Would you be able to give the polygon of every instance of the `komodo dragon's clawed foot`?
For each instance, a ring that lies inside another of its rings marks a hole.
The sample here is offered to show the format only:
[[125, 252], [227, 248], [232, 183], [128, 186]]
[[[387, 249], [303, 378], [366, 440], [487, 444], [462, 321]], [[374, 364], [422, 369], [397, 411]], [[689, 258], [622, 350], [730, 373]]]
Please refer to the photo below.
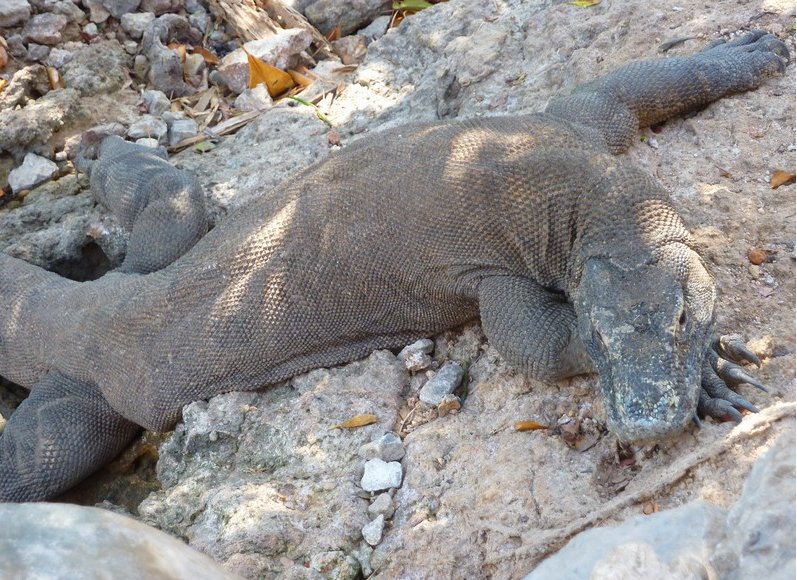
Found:
[[784, 72], [786, 66], [790, 60], [790, 52], [785, 43], [773, 35], [762, 30], [752, 30], [730, 41], [718, 39], [708, 44], [703, 51], [718, 50], [731, 50], [739, 52], [754, 53], [760, 57], [761, 62], [757, 64], [761, 67], [760, 72], [772, 74]]
[[702, 388], [698, 405], [698, 415], [707, 416], [720, 420], [728, 420], [741, 421], [742, 416], [738, 409], [745, 409], [752, 412], [759, 411], [756, 407], [732, 389], [742, 384], [748, 384], [767, 392], [765, 385], [747, 373], [738, 363], [751, 363], [761, 367], [761, 360], [745, 344], [739, 335], [722, 335], [714, 341], [706, 356], [703, 366]]

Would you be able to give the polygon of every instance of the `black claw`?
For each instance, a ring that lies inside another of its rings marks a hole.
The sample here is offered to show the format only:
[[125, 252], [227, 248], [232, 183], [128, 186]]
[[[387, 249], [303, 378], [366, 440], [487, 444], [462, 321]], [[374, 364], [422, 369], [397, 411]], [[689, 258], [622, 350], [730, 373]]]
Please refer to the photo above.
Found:
[[692, 421], [698, 429], [702, 429], [703, 423], [696, 413], [692, 418]]
[[717, 342], [718, 350], [723, 357], [736, 362], [746, 362], [754, 364], [760, 368], [761, 366], [761, 360], [745, 343], [741, 337], [737, 335], [722, 335]]
[[721, 374], [722, 378], [736, 385], [744, 383], [748, 384], [768, 393], [769, 391], [767, 387], [756, 379], [745, 372], [739, 367], [733, 366], [722, 371]]

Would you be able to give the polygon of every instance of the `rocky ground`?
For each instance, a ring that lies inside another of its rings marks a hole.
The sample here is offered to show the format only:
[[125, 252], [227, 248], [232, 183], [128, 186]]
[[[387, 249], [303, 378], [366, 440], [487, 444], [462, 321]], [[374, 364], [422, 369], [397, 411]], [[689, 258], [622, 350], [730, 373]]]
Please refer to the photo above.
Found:
[[[769, 394], [741, 388], [761, 410], [738, 426], [708, 422], [658, 446], [623, 448], [606, 432], [593, 377], [552, 384], [532, 381], [507, 367], [475, 325], [439, 336], [400, 355], [381, 351], [345, 367], [315, 371], [261, 392], [228, 394], [185, 407], [183, 423], [163, 438], [150, 434], [114, 465], [67, 498], [89, 504], [109, 500], [188, 543], [243, 577], [519, 577], [537, 568], [541, 577], [581, 577], [589, 568], [599, 577], [728, 575], [765, 553], [756, 575], [794, 577], [794, 549], [794, 425], [795, 185], [770, 186], [775, 171], [795, 171], [794, 64], [756, 91], [724, 99], [695, 114], [644, 132], [628, 155], [667, 185], [718, 281], [720, 329], [742, 332], [765, 362], [755, 374], [772, 388]], [[82, 133], [103, 124], [130, 138], [170, 146], [175, 163], [196, 172], [207, 194], [213, 222], [338, 147], [345, 147], [364, 133], [410, 121], [540, 111], [551, 97], [632, 60], [689, 54], [718, 36], [756, 27], [773, 31], [794, 51], [794, 4], [779, 0], [720, 1], [703, 4], [603, 0], [594, 6], [545, 1], [484, 2], [456, 0], [420, 11], [385, 33], [390, 16], [383, 3], [364, 3], [349, 11], [324, 0], [297, 6], [325, 35], [341, 25], [338, 55], [323, 59], [308, 28], [275, 35], [256, 49], [277, 67], [298, 69], [314, 83], [297, 96], [319, 108], [245, 89], [237, 48], [246, 37], [216, 14], [212, 0], [9, 0], [0, 6], [0, 31], [8, 58], [0, 80], [0, 184], [8, 183], [0, 200], [0, 249], [80, 280], [97, 277], [120, 260], [125, 240], [111, 218], [95, 205], [70, 163]], [[693, 550], [657, 551], [661, 536], [617, 532], [605, 544], [625, 549], [600, 553], [597, 540], [577, 539], [583, 529], [624, 523], [662, 529], [672, 541], [690, 529]], [[241, 130], [197, 148], [193, 137], [232, 121], [244, 110]], [[769, 494], [741, 493], [753, 465], [781, 437], [786, 437], [747, 487], [768, 486]], [[438, 384], [459, 376], [452, 362], [464, 369], [463, 385], [444, 398]], [[353, 429], [331, 428], [361, 415], [376, 415], [377, 423]], [[575, 536], [576, 551], [542, 562]], [[577, 573], [574, 552], [593, 558]], [[518, 431], [517, 422], [538, 423], [547, 428]], [[688, 37], [665, 52], [663, 43]]]

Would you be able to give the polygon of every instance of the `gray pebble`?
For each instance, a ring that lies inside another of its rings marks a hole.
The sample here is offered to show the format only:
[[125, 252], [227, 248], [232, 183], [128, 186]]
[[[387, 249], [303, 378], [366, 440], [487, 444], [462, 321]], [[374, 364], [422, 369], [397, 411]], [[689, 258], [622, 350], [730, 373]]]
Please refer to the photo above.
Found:
[[68, 22], [67, 17], [61, 14], [44, 13], [33, 16], [28, 22], [23, 30], [23, 34], [27, 41], [41, 44], [52, 45], [60, 43], [62, 39], [61, 32]]
[[27, 57], [28, 60], [38, 62], [44, 62], [48, 57], [51, 50], [49, 46], [38, 44], [32, 42], [28, 44]]
[[362, 535], [366, 542], [371, 546], [376, 546], [381, 541], [384, 527], [384, 516], [380, 515], [362, 528]]
[[58, 170], [58, 166], [50, 160], [33, 153], [27, 153], [24, 158], [22, 165], [11, 171], [8, 176], [8, 182], [13, 192], [16, 193], [23, 190], [30, 189], [48, 180], [57, 174]]
[[407, 346], [400, 351], [398, 358], [403, 361], [408, 370], [415, 372], [428, 368], [432, 361], [430, 355], [434, 348], [434, 342], [429, 339], [421, 339], [412, 344]]
[[185, 139], [193, 136], [198, 133], [198, 124], [192, 119], [186, 118], [175, 120], [169, 124], [168, 133], [168, 141], [170, 146], [176, 145]]
[[237, 96], [234, 102], [235, 108], [244, 111], [255, 111], [264, 110], [272, 106], [273, 101], [266, 88], [265, 84], [261, 84], [251, 89], [246, 89]]
[[0, 4], [0, 28], [12, 27], [23, 24], [30, 18], [31, 7], [28, 0], [3, 0]]
[[141, 95], [141, 99], [147, 108], [148, 114], [158, 117], [170, 110], [171, 104], [167, 96], [162, 91], [154, 90], [144, 90]]
[[122, 27], [132, 39], [140, 39], [148, 26], [155, 19], [155, 15], [150, 12], [144, 12], [140, 13], [129, 13], [122, 15], [120, 22]]
[[139, 120], [132, 124], [128, 130], [128, 135], [131, 139], [150, 138], [161, 140], [167, 135], [168, 127], [164, 121], [151, 115], [143, 115]]
[[158, 140], [153, 138], [143, 137], [145, 138], [140, 138], [135, 141], [136, 144], [152, 148], [157, 148], [161, 145]]
[[364, 473], [361, 482], [361, 486], [365, 491], [372, 492], [384, 491], [390, 488], [395, 488], [400, 487], [403, 474], [401, 464], [397, 462], [386, 462], [378, 458], [374, 458], [365, 463]]
[[367, 510], [370, 517], [374, 518], [380, 515], [386, 518], [391, 518], [395, 511], [395, 508], [392, 499], [388, 493], [382, 493], [376, 497], [374, 501], [370, 504]]
[[46, 63], [48, 65], [60, 69], [73, 58], [73, 54], [70, 51], [55, 47], [51, 49], [47, 58]]
[[447, 363], [431, 378], [426, 383], [420, 390], [419, 398], [424, 403], [435, 407], [440, 404], [444, 396], [453, 392], [459, 385], [464, 375], [464, 371], [461, 365], [456, 362], [452, 361]]
[[377, 458], [387, 462], [399, 460], [404, 457], [405, 451], [403, 443], [399, 436], [389, 431], [377, 439], [366, 444], [360, 447], [359, 452], [360, 457], [367, 460]]

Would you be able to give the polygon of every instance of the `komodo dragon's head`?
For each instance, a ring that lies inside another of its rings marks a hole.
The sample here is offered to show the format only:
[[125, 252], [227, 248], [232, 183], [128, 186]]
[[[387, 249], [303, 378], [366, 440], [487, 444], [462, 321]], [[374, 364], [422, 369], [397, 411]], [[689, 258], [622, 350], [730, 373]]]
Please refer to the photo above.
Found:
[[609, 427], [623, 441], [638, 441], [659, 439], [681, 431], [695, 415], [701, 386], [701, 367], [713, 330], [714, 282], [695, 253], [688, 250], [667, 256], [657, 264], [652, 258], [647, 264], [623, 265], [610, 258], [591, 258], [585, 265], [574, 303], [578, 318], [579, 334], [598, 370]]

